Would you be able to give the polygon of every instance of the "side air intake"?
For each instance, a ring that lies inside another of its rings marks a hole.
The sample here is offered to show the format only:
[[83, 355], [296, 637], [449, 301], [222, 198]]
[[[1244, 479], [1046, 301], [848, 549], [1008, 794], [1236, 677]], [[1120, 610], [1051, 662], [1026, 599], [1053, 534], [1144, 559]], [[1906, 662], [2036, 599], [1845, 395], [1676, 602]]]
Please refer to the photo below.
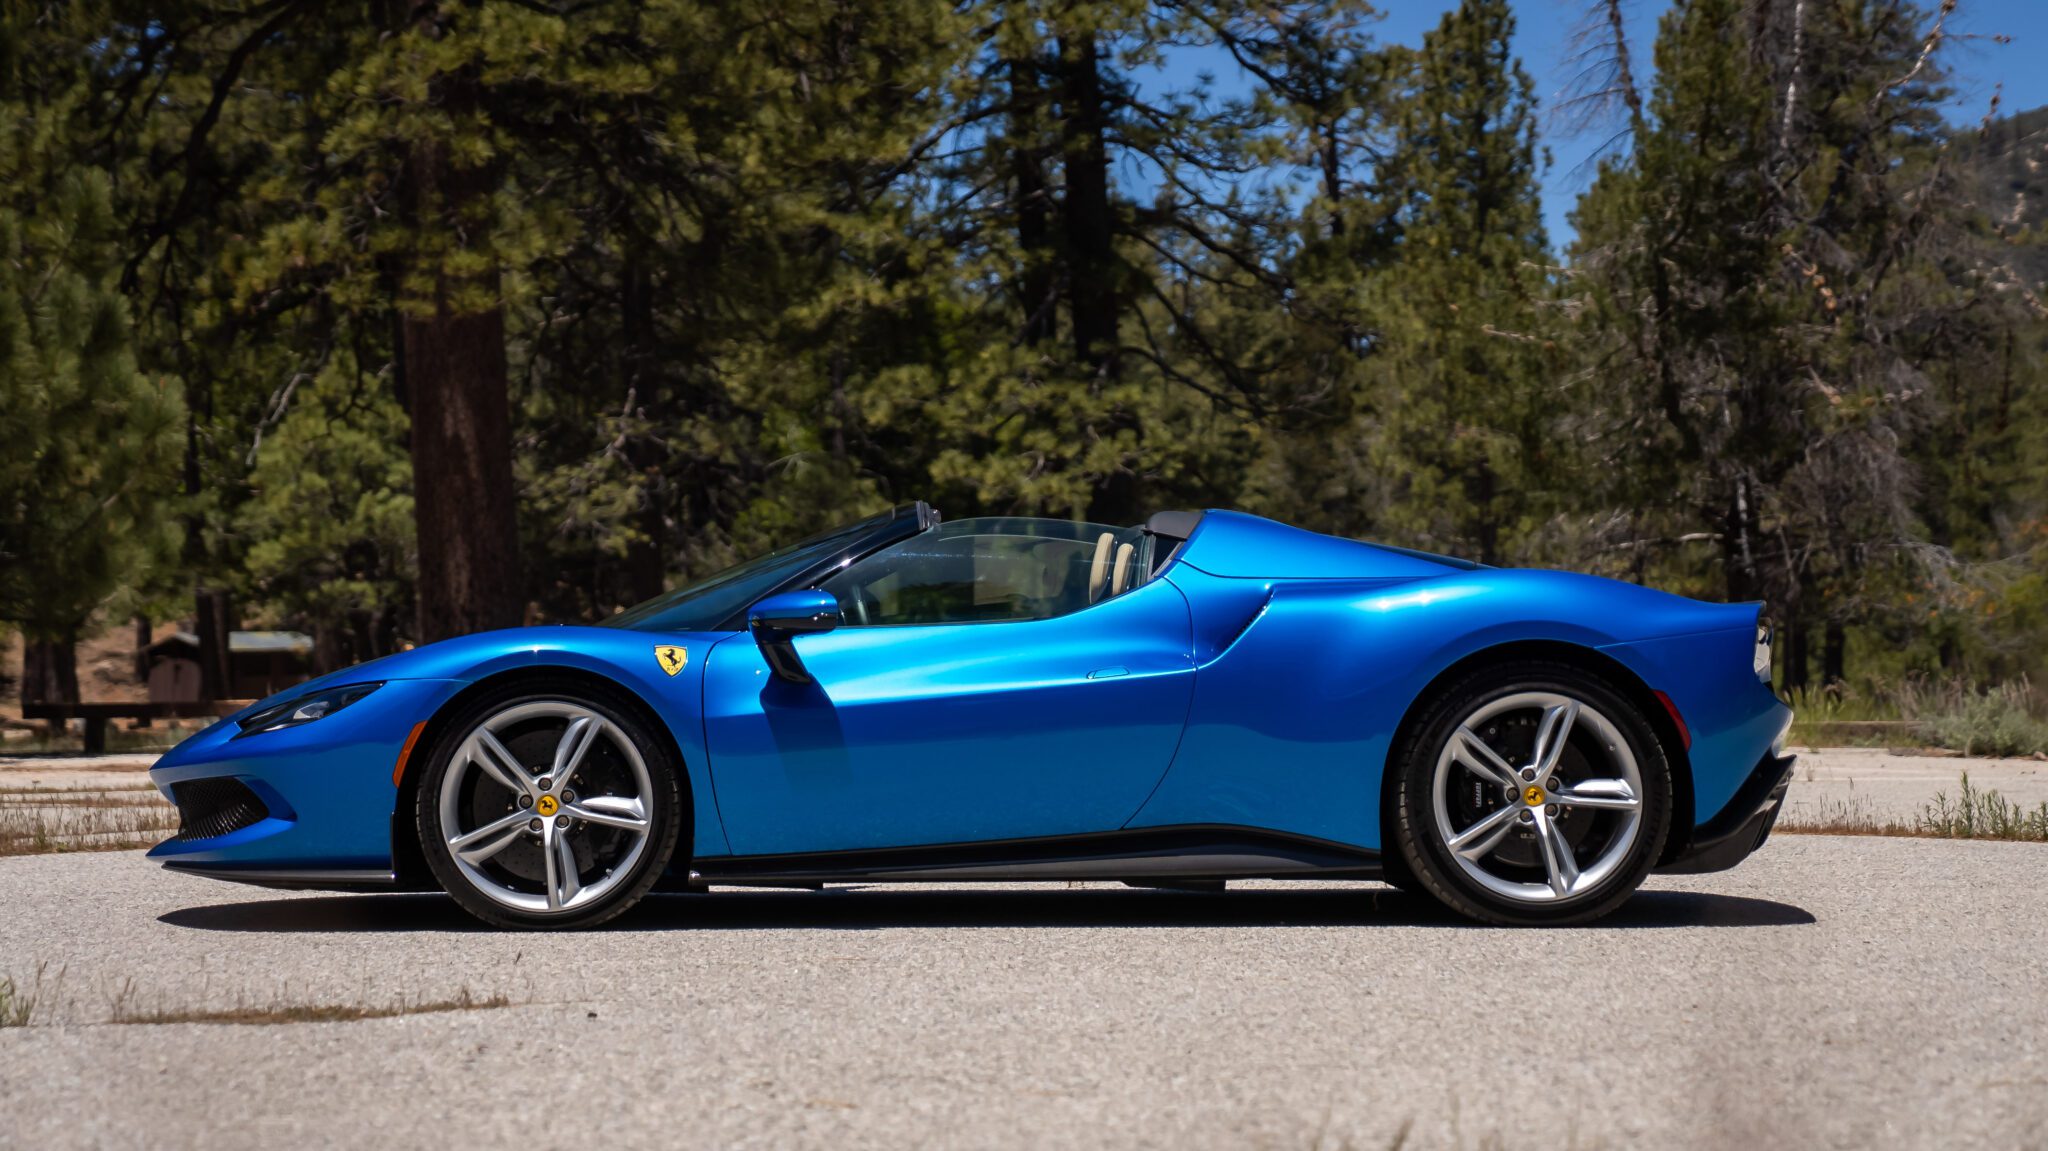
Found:
[[216, 838], [258, 823], [270, 814], [262, 800], [244, 784], [234, 778], [212, 778], [172, 784], [172, 795], [180, 814], [181, 826], [174, 839], [184, 841]]

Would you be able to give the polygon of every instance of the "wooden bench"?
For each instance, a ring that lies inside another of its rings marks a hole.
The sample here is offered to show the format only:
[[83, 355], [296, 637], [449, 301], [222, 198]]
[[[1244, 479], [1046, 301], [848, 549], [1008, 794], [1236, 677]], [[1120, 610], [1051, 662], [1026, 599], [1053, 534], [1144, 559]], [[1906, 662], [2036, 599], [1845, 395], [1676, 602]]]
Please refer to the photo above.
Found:
[[22, 705], [23, 719], [65, 721], [78, 718], [84, 721], [84, 750], [88, 753], [103, 753], [106, 745], [106, 724], [113, 719], [135, 719], [143, 726], [156, 719], [183, 718], [211, 718], [227, 715], [248, 705], [249, 701], [209, 701], [205, 702], [27, 702]]

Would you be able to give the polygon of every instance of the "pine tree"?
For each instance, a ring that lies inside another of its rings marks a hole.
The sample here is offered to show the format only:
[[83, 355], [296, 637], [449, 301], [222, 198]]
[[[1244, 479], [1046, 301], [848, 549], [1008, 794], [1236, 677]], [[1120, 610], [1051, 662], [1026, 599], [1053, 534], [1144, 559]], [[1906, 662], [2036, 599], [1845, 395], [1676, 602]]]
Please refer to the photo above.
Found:
[[410, 456], [404, 449], [405, 416], [380, 382], [341, 353], [315, 377], [296, 383], [288, 411], [253, 450], [252, 493], [238, 520], [248, 541], [245, 578], [236, 589], [243, 602], [259, 604], [313, 633], [315, 671], [331, 671], [396, 651], [400, 631], [411, 634], [416, 557]]
[[[176, 579], [239, 591], [261, 619], [315, 630], [326, 664], [509, 618], [587, 619], [786, 538], [895, 501], [931, 497], [951, 515], [1026, 511], [1130, 521], [1156, 507], [1237, 504], [1316, 527], [1500, 560], [1588, 566], [1702, 595], [1769, 598], [1798, 672], [1924, 666], [2021, 671], [2041, 614], [2042, 331], [2034, 223], [1977, 202], [1969, 144], [1942, 125], [1940, 15], [1894, 0], [1680, 0], [1660, 27], [1654, 90], [1638, 100], [1626, 58], [1595, 59], [1575, 111], [1613, 114], [1623, 139], [1580, 204], [1571, 259], [1551, 269], [1538, 214], [1532, 98], [1503, 0], [1462, 2], [1418, 48], [1376, 45], [1362, 0], [1225, 2], [794, 0], [744, 12], [702, 0], [115, 2], [0, 11], [0, 74], [9, 78], [11, 298], [37, 294], [65, 219], [105, 218], [51, 284], [84, 260], [82, 308], [129, 307], [133, 365], [52, 355], [45, 314], [16, 304], [10, 330], [37, 373], [164, 381], [183, 396]], [[1200, 51], [1247, 85], [1164, 84], [1160, 63]], [[71, 176], [105, 184], [105, 211], [63, 206]], [[61, 435], [25, 415], [27, 443]]]
[[1514, 555], [1557, 503], [1548, 490], [1558, 475], [1557, 363], [1545, 310], [1547, 245], [1541, 223], [1532, 81], [1510, 52], [1514, 21], [1505, 0], [1466, 0], [1426, 36], [1396, 119], [1398, 143], [1387, 164], [1401, 228], [1398, 255], [1367, 289], [1377, 329], [1377, 355], [1369, 368], [1368, 403], [1377, 414], [1370, 459], [1376, 470], [1399, 479], [1381, 520], [1388, 532], [1408, 542], [1497, 564]]
[[[0, 293], [0, 442], [10, 446], [0, 454], [0, 620], [19, 625], [27, 644], [21, 690], [24, 700], [78, 700], [75, 645], [89, 618], [119, 592], [140, 590], [173, 553], [175, 539], [164, 496], [173, 489], [180, 414], [174, 381], [149, 378], [136, 370], [128, 308], [116, 287], [118, 246], [108, 178], [93, 169], [68, 170], [42, 183], [30, 169], [49, 138], [30, 131], [0, 138]], [[18, 102], [0, 103], [0, 115], [20, 126], [40, 127], [34, 112]]]
[[[1688, 0], [1664, 18], [1650, 115], [1626, 162], [1610, 165], [1580, 205], [1575, 256], [1589, 356], [1612, 367], [1614, 418], [1604, 430], [1614, 531], [1604, 545], [1624, 553], [1638, 575], [1697, 581], [1711, 571], [1728, 599], [1766, 598], [1788, 634], [1787, 682], [1801, 685], [1807, 674], [1810, 632], [1819, 628], [1823, 679], [1843, 678], [1848, 624], [1875, 616], [1897, 591], [1915, 547], [1914, 470], [1900, 447], [1929, 410], [1929, 368], [1943, 353], [1927, 336], [1954, 328], [1977, 291], [1960, 290], [1941, 256], [1974, 211], [1957, 197], [1941, 158], [1939, 105], [1945, 94], [1926, 16], [1909, 4], [1878, 0], [1850, 4], [1749, 6], [1730, 0]], [[1696, 542], [1715, 545], [1711, 567], [1687, 552]]]
[[930, 472], [949, 502], [1001, 511], [1043, 510], [1113, 522], [1133, 521], [1154, 507], [1213, 502], [1237, 490], [1249, 443], [1244, 415], [1262, 410], [1275, 373], [1249, 315], [1279, 316], [1288, 285], [1271, 267], [1293, 224], [1294, 210], [1280, 191], [1239, 186], [1282, 130], [1279, 100], [1213, 101], [1200, 83], [1187, 92], [1146, 90], [1135, 77], [1171, 45], [1216, 44], [1251, 58], [1262, 53], [1223, 6], [1103, 4], [1006, 4], [992, 9], [1001, 18], [977, 53], [962, 117], [1000, 109], [1000, 128], [965, 141], [939, 178], [941, 188], [963, 189], [931, 224], [959, 240], [969, 264], [951, 308], [971, 322], [947, 338], [947, 356], [931, 372], [935, 419], [950, 433]]

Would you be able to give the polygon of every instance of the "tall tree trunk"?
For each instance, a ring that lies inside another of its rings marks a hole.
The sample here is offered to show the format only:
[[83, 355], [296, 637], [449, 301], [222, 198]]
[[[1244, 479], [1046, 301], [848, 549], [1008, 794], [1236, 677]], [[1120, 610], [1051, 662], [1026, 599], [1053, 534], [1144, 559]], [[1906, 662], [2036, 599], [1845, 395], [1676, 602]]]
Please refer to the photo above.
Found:
[[1474, 526], [1480, 562], [1489, 566], [1498, 566], [1500, 562], [1501, 518], [1497, 503], [1499, 496], [1499, 478], [1488, 460], [1482, 457], [1472, 465], [1467, 480], [1467, 489], [1475, 509]]
[[1338, 130], [1334, 123], [1319, 124], [1320, 144], [1318, 151], [1324, 197], [1330, 206], [1329, 230], [1332, 238], [1341, 238], [1345, 233], [1344, 213], [1342, 208], [1343, 184], [1342, 150]]
[[383, 608], [374, 610], [352, 610], [348, 616], [348, 643], [351, 663], [368, 661], [387, 653], [379, 647], [375, 637], [376, 622], [383, 614]]
[[230, 698], [233, 685], [230, 634], [235, 628], [232, 600], [228, 592], [201, 588], [196, 594], [195, 623], [199, 647], [200, 698], [207, 701]]
[[1052, 213], [1051, 194], [1044, 168], [1045, 158], [1039, 135], [1044, 109], [1044, 91], [1037, 60], [1012, 60], [1007, 64], [1011, 101], [1009, 158], [1014, 189], [1018, 240], [1023, 266], [1018, 288], [1024, 318], [1019, 330], [1019, 344], [1031, 345], [1051, 339], [1057, 328], [1057, 273], [1052, 246]]
[[1845, 655], [1846, 639], [1843, 625], [1839, 620], [1829, 619], [1825, 625], [1823, 638], [1822, 681], [1824, 686], [1838, 685], [1845, 681]]
[[[1125, 291], [1123, 269], [1115, 251], [1116, 229], [1111, 197], [1107, 139], [1109, 112], [1096, 34], [1091, 32], [1059, 39], [1062, 157], [1065, 179], [1063, 214], [1069, 320], [1076, 362], [1093, 375], [1096, 388], [1118, 376], [1118, 338]], [[1090, 501], [1087, 517], [1098, 523], [1129, 524], [1142, 515], [1136, 474], [1121, 467], [1101, 479]], [[1117, 412], [1090, 433], [1106, 438], [1127, 430], [1142, 431], [1127, 412]]]
[[1114, 375], [1120, 303], [1121, 278], [1115, 251], [1115, 232], [1111, 201], [1107, 144], [1108, 116], [1096, 37], [1091, 31], [1075, 40], [1061, 38], [1062, 114], [1061, 120], [1063, 163], [1065, 173], [1064, 228], [1068, 260], [1068, 291], [1071, 332], [1077, 360], [1106, 378]]
[[520, 574], [510, 446], [509, 409], [502, 309], [458, 315], [443, 302], [431, 316], [403, 321], [403, 363], [413, 404], [411, 439], [419, 561], [418, 607], [420, 637], [426, 642], [491, 628], [515, 626], [520, 620]]
[[1755, 556], [1754, 538], [1756, 533], [1755, 514], [1748, 477], [1738, 474], [1731, 481], [1729, 502], [1725, 507], [1721, 542], [1725, 595], [1730, 602], [1745, 602], [1762, 597]]
[[[400, 279], [402, 285], [426, 272], [433, 286], [431, 299], [410, 301], [399, 322], [400, 369], [410, 405], [419, 570], [418, 603], [420, 639], [427, 641], [520, 623], [522, 595], [511, 457], [507, 359], [498, 267], [458, 277], [442, 262]], [[427, 137], [408, 145], [404, 173], [406, 209], [416, 230], [446, 233], [455, 244], [475, 246], [487, 226], [480, 222], [501, 176], [494, 166], [469, 167], [455, 163], [444, 140]], [[459, 72], [435, 82], [437, 101], [459, 125], [470, 120], [481, 100], [476, 79]], [[408, 19], [424, 24], [437, 18], [437, 5], [422, 0], [408, 7]], [[465, 290], [494, 302], [480, 310], [457, 302]]]
[[1787, 621], [1785, 628], [1786, 643], [1783, 667], [1783, 689], [1788, 692], [1804, 690], [1809, 684], [1808, 667], [1809, 661], [1808, 630], [1802, 620], [1795, 616]]
[[77, 703], [80, 699], [76, 664], [75, 633], [55, 639], [26, 639], [20, 693], [21, 702]]
[[347, 658], [345, 634], [341, 625], [332, 620], [322, 619], [314, 624], [314, 643], [311, 669], [314, 675], [323, 675], [350, 665], [354, 661]]
[[[633, 402], [659, 429], [670, 426], [668, 407], [660, 378], [661, 361], [654, 315], [654, 288], [645, 261], [629, 255], [621, 274], [622, 376], [631, 386]], [[626, 587], [629, 602], [641, 602], [659, 595], [664, 589], [668, 559], [661, 444], [637, 437], [627, 448], [627, 455], [639, 476], [641, 501], [634, 514], [638, 534], [628, 545], [624, 562]], [[609, 606], [601, 602], [592, 605], [601, 614]]]
[[148, 674], [147, 651], [153, 640], [153, 630], [152, 623], [146, 615], [137, 614], [132, 618], [135, 646], [133, 660], [133, 673], [138, 683], [146, 683]]

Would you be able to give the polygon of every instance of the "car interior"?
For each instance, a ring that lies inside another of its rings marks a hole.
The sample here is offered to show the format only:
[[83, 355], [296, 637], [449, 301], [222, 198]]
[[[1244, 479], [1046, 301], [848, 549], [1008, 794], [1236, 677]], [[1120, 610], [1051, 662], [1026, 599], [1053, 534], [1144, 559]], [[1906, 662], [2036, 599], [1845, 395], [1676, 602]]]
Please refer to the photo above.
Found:
[[839, 599], [844, 622], [851, 627], [1047, 619], [1077, 611], [1142, 586], [1152, 571], [1154, 539], [1142, 529], [1024, 517], [981, 517], [946, 523], [853, 564], [819, 586]]

